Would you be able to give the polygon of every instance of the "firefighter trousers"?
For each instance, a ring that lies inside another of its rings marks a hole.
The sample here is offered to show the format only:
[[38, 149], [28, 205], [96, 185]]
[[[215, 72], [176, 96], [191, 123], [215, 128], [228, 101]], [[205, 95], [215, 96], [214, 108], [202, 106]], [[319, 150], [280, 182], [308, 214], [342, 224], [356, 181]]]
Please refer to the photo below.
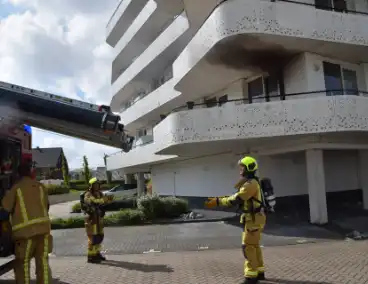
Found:
[[99, 255], [101, 252], [101, 248], [104, 237], [104, 236], [103, 232], [99, 234], [89, 235], [88, 236], [88, 257], [93, 257]]
[[247, 278], [257, 278], [259, 273], [264, 273], [264, 262], [263, 257], [262, 250], [260, 246], [261, 236], [265, 223], [266, 216], [262, 214], [256, 217], [256, 222], [248, 220], [246, 221], [242, 235], [242, 248], [243, 254], [245, 258], [244, 269], [244, 276]]
[[88, 218], [85, 224], [86, 231], [88, 239], [88, 252], [87, 250], [88, 257], [93, 257], [99, 255], [101, 251], [101, 248], [104, 237], [103, 218], [94, 216], [93, 216], [89, 218]]
[[15, 240], [15, 265], [14, 269], [15, 279], [16, 284], [30, 284], [30, 262], [32, 258], [35, 258], [36, 274], [36, 283], [48, 284], [52, 284], [52, 277], [51, 270], [49, 264], [49, 259], [48, 255], [52, 252], [53, 244], [53, 237], [49, 234], [44, 235], [39, 235], [26, 239]]

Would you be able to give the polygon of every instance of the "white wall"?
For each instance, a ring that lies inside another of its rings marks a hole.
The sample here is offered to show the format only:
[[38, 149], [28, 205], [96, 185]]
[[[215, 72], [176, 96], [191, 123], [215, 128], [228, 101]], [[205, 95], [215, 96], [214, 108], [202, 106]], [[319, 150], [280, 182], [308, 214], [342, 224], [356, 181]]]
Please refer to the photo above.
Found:
[[[155, 192], [163, 195], [192, 196], [198, 196], [202, 197], [228, 195], [236, 190], [232, 187], [237, 181], [239, 177], [239, 173], [236, 164], [239, 157], [231, 153], [222, 155], [193, 159], [161, 165], [153, 166], [152, 171], [152, 181]], [[262, 157], [258, 158], [260, 169], [260, 176], [266, 176], [272, 179], [275, 189], [275, 193], [278, 197], [307, 194], [307, 186], [305, 156], [304, 152]], [[326, 190], [329, 192], [360, 189], [360, 184], [358, 174], [358, 155], [357, 151], [331, 151], [324, 151], [324, 161], [326, 180]]]

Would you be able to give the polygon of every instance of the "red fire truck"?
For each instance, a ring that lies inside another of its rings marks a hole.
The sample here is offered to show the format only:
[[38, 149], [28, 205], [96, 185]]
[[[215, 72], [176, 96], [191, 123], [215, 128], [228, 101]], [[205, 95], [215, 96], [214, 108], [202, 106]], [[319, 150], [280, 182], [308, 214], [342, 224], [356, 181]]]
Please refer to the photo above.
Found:
[[[120, 116], [113, 114], [108, 106], [100, 106], [72, 99], [3, 82], [0, 82], [0, 200], [18, 178], [18, 167], [23, 159], [32, 159], [32, 131], [29, 125], [58, 133], [67, 135], [97, 143], [115, 147], [127, 152], [131, 149], [134, 138], [126, 134], [123, 125], [119, 123]], [[11, 240], [11, 228], [8, 215], [4, 212], [0, 212], [0, 276], [12, 269], [12, 262], [10, 258], [13, 254], [13, 244]]]

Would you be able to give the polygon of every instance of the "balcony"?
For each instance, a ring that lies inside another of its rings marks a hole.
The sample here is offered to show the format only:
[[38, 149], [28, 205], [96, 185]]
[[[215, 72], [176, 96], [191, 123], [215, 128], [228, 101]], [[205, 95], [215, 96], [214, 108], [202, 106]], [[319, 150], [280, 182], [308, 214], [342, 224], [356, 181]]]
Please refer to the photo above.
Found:
[[107, 169], [112, 170], [123, 169], [125, 174], [140, 172], [145, 171], [145, 172], [149, 171], [151, 165], [175, 159], [178, 156], [174, 155], [155, 155], [158, 146], [153, 142], [137, 146], [128, 153], [120, 152], [108, 156], [107, 161]]
[[123, 72], [127, 69], [134, 59], [141, 55], [148, 46], [168, 27], [183, 10], [181, 5], [174, 6], [170, 9], [163, 9], [154, 1], [149, 1], [119, 41], [115, 48], [116, 55], [112, 65], [112, 83], [119, 77], [119, 73]]
[[251, 77], [255, 74], [262, 72], [270, 72], [276, 68], [281, 68], [296, 54], [304, 52], [316, 53], [324, 56], [354, 63], [361, 62], [368, 62], [368, 29], [364, 28], [368, 25], [368, 17], [362, 14], [352, 13], [347, 13], [318, 9], [313, 5], [304, 5], [302, 1], [236, 0], [229, 0], [218, 5], [174, 63], [174, 77], [181, 79], [174, 88], [183, 93], [201, 96], [212, 93], [224, 86], [237, 79]]
[[112, 85], [112, 89], [113, 97], [111, 105], [113, 111], [120, 111], [122, 104], [129, 100], [139, 89], [148, 89], [152, 81], [152, 78], [156, 78], [166, 70], [186, 45], [190, 38], [190, 34], [188, 30], [189, 26], [187, 19], [184, 15], [179, 15], [174, 21], [166, 30], [162, 32], [156, 40], [146, 49]]
[[[362, 135], [368, 135], [368, 97], [366, 92], [359, 92], [360, 96], [346, 95], [326, 96], [326, 92], [318, 92], [291, 94], [287, 95], [287, 100], [262, 103], [245, 104], [243, 99], [225, 103], [220, 107], [192, 109], [173, 113], [154, 128], [153, 133], [156, 138], [160, 140], [160, 147], [155, 154], [190, 156], [230, 152], [236, 152], [241, 153], [253, 151], [257, 149], [276, 147], [277, 144], [286, 147], [291, 143], [296, 143], [302, 139], [310, 143], [318, 141], [328, 143], [332, 141], [341, 143], [353, 137], [353, 142], [357, 143]], [[309, 94], [313, 97], [305, 98]], [[299, 95], [304, 99], [297, 99]]]
[[179, 105], [185, 102], [181, 100], [178, 104], [177, 99], [180, 97], [181, 93], [174, 90], [173, 86], [174, 87], [177, 82], [177, 79], [171, 79], [151, 93], [137, 101], [124, 111], [120, 115], [122, 121], [124, 121], [125, 129], [129, 131], [133, 131], [149, 124], [160, 119], [160, 114], [168, 113], [179, 104]]
[[106, 27], [106, 41], [110, 46], [115, 47], [115, 46], [126, 31], [135, 19], [146, 4], [149, 0], [121, 0], [113, 14], [110, 19]]

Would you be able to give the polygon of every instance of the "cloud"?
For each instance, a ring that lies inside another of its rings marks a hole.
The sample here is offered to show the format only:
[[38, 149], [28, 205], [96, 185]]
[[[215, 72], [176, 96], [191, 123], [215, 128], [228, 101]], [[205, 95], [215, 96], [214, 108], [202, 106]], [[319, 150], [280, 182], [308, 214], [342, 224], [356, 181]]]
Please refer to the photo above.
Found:
[[[4, 0], [0, 1], [0, 11], [3, 4], [13, 13], [6, 16], [2, 15], [0, 26], [0, 80], [54, 93], [73, 98], [79, 98], [83, 92], [83, 99], [95, 103], [109, 104], [111, 99], [110, 85], [112, 50], [105, 42], [106, 24], [118, 4], [118, 0]], [[80, 167], [83, 155], [87, 155], [91, 166], [103, 165], [103, 154], [119, 151], [117, 149], [103, 146], [35, 129], [33, 133], [34, 146], [45, 147], [63, 147], [65, 151], [71, 167]], [[8, 8], [12, 4], [12, 9]]]

